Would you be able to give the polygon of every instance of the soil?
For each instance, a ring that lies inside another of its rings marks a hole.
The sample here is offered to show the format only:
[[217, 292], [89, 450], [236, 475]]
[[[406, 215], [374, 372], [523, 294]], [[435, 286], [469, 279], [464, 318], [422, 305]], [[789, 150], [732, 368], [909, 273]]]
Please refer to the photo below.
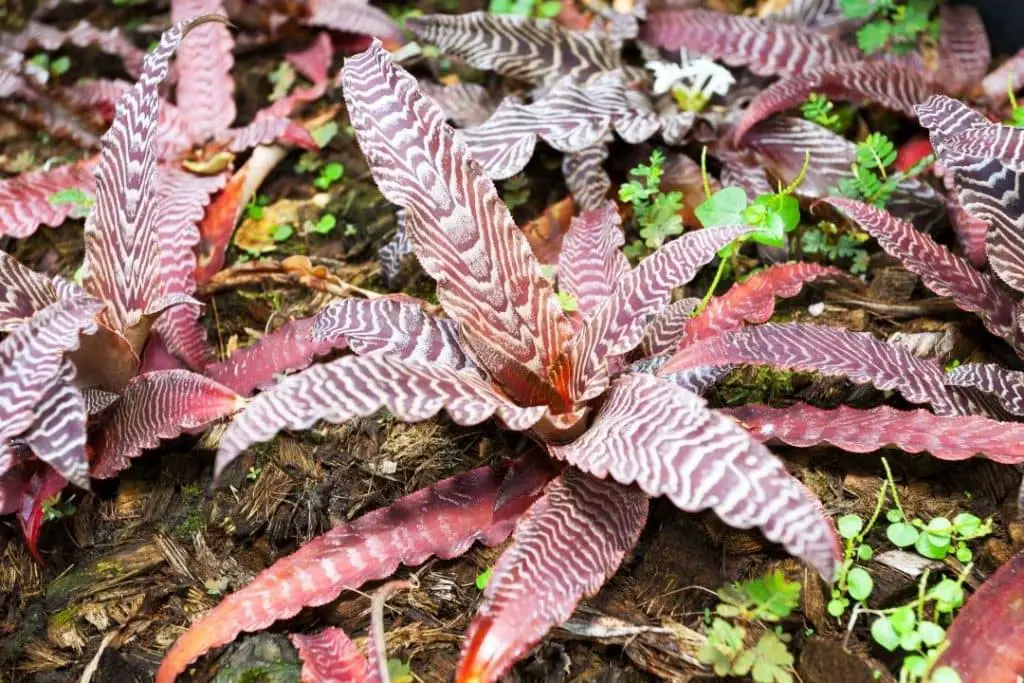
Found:
[[[238, 459], [215, 490], [210, 483], [217, 432], [172, 441], [138, 459], [117, 481], [97, 482], [92, 495], [79, 492], [70, 500], [74, 512], [46, 524], [40, 543], [44, 566], [31, 560], [12, 518], [0, 518], [0, 682], [77, 682], [89, 666], [93, 683], [150, 681], [161, 656], [194, 618], [278, 559], [319, 533], [457, 472], [517, 455], [530, 446], [526, 438], [497, 430], [490, 422], [472, 429], [454, 426], [445, 417], [410, 426], [383, 415], [281, 436]], [[825, 613], [826, 589], [816, 576], [755, 533], [728, 529], [711, 514], [692, 515], [657, 499], [642, 539], [614, 578], [516, 667], [509, 681], [630, 681], [715, 679], [697, 660], [706, 610], [717, 602], [712, 592], [724, 584], [779, 568], [803, 585], [803, 608], [781, 625], [793, 638], [798, 674], [804, 683], [890, 680], [898, 659], [871, 645], [863, 619], [852, 633]], [[416, 574], [420, 588], [391, 597], [384, 617], [389, 656], [408, 663], [415, 678], [428, 682], [451, 679], [465, 629], [482, 597], [475, 578], [493, 564], [502, 548], [475, 548], [462, 557], [399, 570], [398, 577]], [[779, 302], [776, 320], [811, 320], [808, 305], [826, 300], [822, 321], [888, 336], [897, 331], [943, 341], [960, 360], [1007, 356], [970, 316], [928, 301], [913, 277], [875, 254], [870, 271], [878, 286], [858, 294], [811, 287], [798, 298]], [[887, 451], [907, 514], [925, 517], [967, 511], [996, 520], [994, 533], [976, 548], [975, 586], [1024, 544], [1024, 533], [1013, 521], [1019, 472], [981, 460], [953, 464]], [[331, 189], [329, 209], [354, 234], [294, 235], [273, 255], [304, 254], [324, 260], [337, 275], [358, 286], [385, 291], [373, 255], [394, 230], [394, 211], [376, 192], [352, 137], [340, 132], [320, 158], [345, 164], [345, 179]], [[198, 662], [189, 680], [223, 683], [299, 681], [299, 659], [284, 633], [337, 625], [358, 636], [366, 636], [370, 586], [255, 635], [249, 634]], [[320, 291], [271, 283], [218, 291], [205, 312], [212, 339], [222, 351], [249, 342], [270, 328], [318, 309], [329, 297]], [[829, 448], [805, 450], [774, 448], [834, 515], [854, 513], [869, 517], [884, 476], [877, 455], [850, 454]], [[811, 376], [775, 376], [740, 368], [709, 396], [713, 405], [800, 399], [820, 405], [874, 405], [887, 396], [840, 381]], [[46, 229], [12, 249], [25, 264], [70, 275], [82, 258], [80, 220], [56, 230]], [[56, 156], [78, 157], [73, 147], [47, 141], [7, 120], [0, 123], [0, 168], [10, 173]], [[288, 45], [277, 45], [240, 55], [236, 69], [241, 111], [251, 113], [270, 92], [267, 77]], [[514, 211], [521, 225], [565, 195], [554, 152], [540, 153], [525, 173], [529, 199]], [[271, 204], [278, 199], [308, 199], [314, 192], [311, 175], [293, 171], [299, 153], [292, 153], [262, 189]], [[876, 562], [868, 564], [879, 586], [877, 606], [897, 604], [916, 592], [916, 579]], [[407, 292], [430, 297], [429, 285], [407, 280]]]

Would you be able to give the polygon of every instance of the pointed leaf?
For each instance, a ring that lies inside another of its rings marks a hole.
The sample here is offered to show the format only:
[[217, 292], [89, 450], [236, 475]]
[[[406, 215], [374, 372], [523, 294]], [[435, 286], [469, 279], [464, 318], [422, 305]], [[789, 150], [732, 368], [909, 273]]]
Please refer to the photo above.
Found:
[[308, 130], [301, 124], [282, 117], [265, 116], [256, 119], [247, 126], [226, 130], [226, 136], [230, 140], [229, 150], [236, 153], [240, 153], [259, 145], [264, 145], [276, 142], [280, 144], [300, 147], [307, 150], [318, 151], [319, 147]]
[[711, 365], [746, 364], [759, 364], [794, 370], [844, 376], [856, 383], [870, 383], [882, 390], [896, 389], [907, 399], [916, 403], [931, 403], [937, 413], [945, 415], [965, 414], [969, 411], [965, 400], [946, 389], [944, 369], [934, 360], [917, 358], [903, 348], [877, 340], [870, 334], [818, 325], [769, 323], [704, 340], [680, 350], [658, 373], [663, 376], [683, 370]]
[[91, 158], [48, 170], [31, 171], [0, 181], [0, 236], [9, 236], [21, 239], [30, 236], [42, 224], [55, 227], [60, 225], [80, 208], [73, 203], [56, 203], [49, 201], [53, 195], [63, 190], [76, 189], [90, 195], [95, 192], [94, 172], [97, 159]]
[[54, 381], [44, 393], [34, 408], [34, 421], [20, 436], [37, 458], [51, 467], [63, 478], [83, 489], [89, 490], [89, 463], [85, 451], [87, 410], [82, 394], [74, 385], [75, 367], [65, 360]]
[[721, 411], [741, 422], [755, 437], [764, 441], [775, 439], [793, 446], [802, 447], [829, 444], [850, 452], [866, 453], [892, 446], [909, 453], [927, 452], [941, 460], [960, 460], [980, 455], [1000, 463], [1018, 463], [1024, 461], [1024, 425], [999, 421], [977, 416], [938, 416], [926, 410], [904, 411], [885, 406], [862, 410], [844, 406], [829, 410], [799, 403], [786, 408], [776, 408], [760, 405], [749, 405]]
[[651, 496], [666, 495], [677, 507], [688, 512], [712, 508], [726, 524], [738, 528], [759, 527], [768, 539], [782, 544], [790, 553], [804, 559], [828, 580], [833, 579], [838, 565], [839, 547], [832, 524], [813, 495], [784, 469], [783, 463], [729, 419], [708, 409], [703, 399], [651, 375], [633, 374], [618, 378], [589, 430], [569, 445], [550, 448], [552, 454], [595, 476], [609, 477], [625, 485], [635, 483]]
[[887, 253], [900, 260], [904, 267], [921, 277], [925, 285], [938, 295], [952, 297], [958, 306], [966, 311], [978, 313], [987, 328], [994, 334], [1015, 343], [1013, 312], [1013, 300], [996, 286], [990, 278], [979, 272], [963, 259], [918, 230], [910, 223], [897, 219], [883, 210], [857, 201], [837, 197], [824, 200], [873, 236]]
[[734, 285], [726, 294], [712, 299], [700, 315], [693, 318], [683, 306], [671, 312], [672, 318], [667, 318], [669, 311], [653, 323], [645, 339], [645, 355], [654, 355], [739, 329], [746, 323], [765, 323], [774, 313], [776, 297], [793, 297], [799, 294], [804, 284], [822, 279], [828, 279], [853, 285], [860, 282], [841, 269], [810, 263], [785, 263], [772, 266]]
[[445, 123], [441, 110], [419, 90], [412, 76], [395, 66], [377, 42], [368, 51], [345, 62], [344, 91], [352, 124], [383, 196], [406, 210], [405, 228], [423, 268], [438, 281], [438, 297], [448, 314], [457, 321], [479, 356], [487, 345], [488, 359], [480, 361], [497, 376], [525, 371], [539, 378], [529, 383], [538, 386], [553, 363], [568, 327], [549, 282], [545, 280], [523, 234], [515, 227], [512, 217], [458, 135]]
[[567, 621], [581, 598], [594, 594], [617, 569], [627, 552], [634, 546], [647, 519], [648, 497], [638, 489], [600, 480], [570, 468], [549, 484], [543, 496], [534, 503], [517, 524], [512, 543], [499, 558], [484, 593], [484, 600], [467, 632], [461, 660], [456, 673], [457, 681], [496, 681], [553, 627]]
[[1024, 674], [1024, 650], [1020, 646], [1024, 633], [1024, 619], [1021, 612], [1024, 607], [1024, 553], [1018, 553], [995, 572], [970, 598], [959, 612], [946, 633], [946, 646], [935, 665], [952, 667], [960, 676], [960, 680], [972, 683], [996, 683], [1015, 680]]
[[[955, 185], [963, 209], [971, 215], [988, 223], [987, 252], [993, 271], [1010, 286], [1024, 292], [1024, 200], [1019, 195], [1021, 167], [1012, 165], [1015, 147], [1009, 146], [1018, 142], [1020, 137], [1005, 131], [1005, 127], [989, 123], [982, 115], [951, 98], [936, 96], [917, 108], [921, 125], [929, 129], [932, 144], [943, 167], [954, 175]], [[958, 139], [957, 149], [952, 149], [949, 144]]]
[[506, 539], [515, 521], [535, 499], [552, 472], [541, 463], [519, 461], [506, 475], [504, 469], [483, 467], [437, 483], [334, 529], [316, 538], [257, 576], [251, 583], [228, 597], [190, 628], [167, 653], [155, 677], [156, 683], [172, 683], [178, 674], [209, 649], [231, 642], [239, 633], [263, 629], [279, 619], [290, 618], [306, 606], [318, 606], [334, 600], [345, 588], [357, 589], [367, 582], [388, 577], [402, 564], [414, 566], [434, 556], [444, 559], [458, 557], [478, 541], [491, 546]]
[[965, 387], [975, 387], [996, 397], [1004, 409], [1013, 415], [1024, 416], [1024, 372], [1010, 370], [994, 364], [982, 363], [969, 363], [956, 368], [947, 375], [947, 383], [952, 386]]
[[619, 249], [624, 243], [620, 217], [614, 201], [605, 201], [600, 207], [583, 213], [572, 219], [570, 230], [564, 239], [559, 262], [559, 284], [562, 289], [574, 296], [581, 314], [588, 317], [611, 294], [619, 280], [630, 271], [629, 262]]
[[[976, 89], [988, 70], [991, 60], [991, 49], [986, 30], [977, 9], [969, 5], [943, 5], [939, 7], [940, 34], [936, 52], [938, 61], [934, 80], [947, 92], [953, 94], [969, 94]], [[1004, 79], [1003, 86], [1004, 93], [1008, 82]]]
[[406, 19], [406, 26], [420, 41], [436, 45], [441, 52], [462, 59], [475, 68], [494, 71], [502, 76], [534, 84], [549, 83], [563, 76], [580, 83], [602, 72], [618, 69], [622, 64], [618, 51], [606, 37], [586, 32], [568, 30], [551, 21], [510, 15], [500, 15], [479, 11], [454, 15], [430, 15]]
[[[176, 69], [178, 76], [176, 96], [177, 105], [193, 137], [193, 142], [200, 143], [219, 136], [226, 131], [237, 115], [234, 97], [234, 82], [231, 73], [234, 62], [232, 52], [235, 43], [225, 22], [207, 22], [193, 29], [189, 39], [179, 50]], [[171, 21], [175, 23], [186, 21], [202, 15], [225, 15], [222, 0], [174, 0], [171, 4]]]
[[610, 357], [625, 353], [641, 343], [647, 322], [668, 306], [672, 290], [692, 279], [700, 267], [710, 261], [722, 247], [750, 231], [750, 227], [737, 225], [715, 227], [685, 234], [664, 246], [619, 280], [612, 293], [585, 323], [583, 330], [574, 338], [567, 354], [571, 360], [572, 376], [565, 379], [575, 399], [581, 401], [597, 396], [607, 385], [607, 375], [599, 372]]
[[89, 292], [107, 303], [105, 318], [111, 328], [122, 334], [141, 323], [144, 315], [152, 313], [162, 297], [164, 284], [160, 276], [160, 253], [157, 226], [160, 202], [156, 189], [156, 162], [153, 145], [160, 105], [159, 87], [168, 73], [168, 61], [184, 35], [193, 24], [177, 24], [163, 33], [157, 49], [147, 56], [140, 80], [118, 104], [118, 113], [108, 132], [103, 137], [103, 149], [96, 177], [97, 187], [95, 204], [87, 219], [85, 228], [86, 256], [83, 266], [83, 284]]
[[796, 107], [805, 102], [811, 93], [820, 93], [835, 101], [870, 102], [914, 118], [914, 108], [936, 92], [936, 88], [916, 70], [880, 60], [843, 64], [827, 69], [784, 79], [768, 87], [751, 102], [735, 129], [733, 139], [738, 144], [753, 126], [774, 114]]
[[444, 408], [456, 423], [464, 425], [478, 424], [496, 413], [512, 430], [528, 429], [544, 415], [545, 407], [520, 408], [498, 393], [476, 374], [443, 367], [413, 365], [382, 355], [360, 357], [345, 357], [329, 363], [316, 366], [285, 379], [270, 390], [255, 397], [247, 409], [232, 422], [222, 440], [216, 463], [217, 474], [250, 444], [268, 440], [283, 428], [305, 429], [322, 419], [339, 424], [354, 417], [371, 415], [384, 406], [403, 422], [428, 419]]
[[800, 76], [810, 71], [825, 69], [839, 64], [859, 60], [859, 52], [836, 41], [825, 34], [796, 25], [781, 24], [759, 19], [737, 16], [715, 11], [694, 9], [679, 11], [665, 11], [652, 13], [642, 28], [640, 38], [662, 48], [672, 50], [685, 49], [711, 58], [720, 60], [731, 66], [746, 66], [757, 75]]
[[300, 679], [301, 683], [339, 683], [345, 681], [356, 683], [373, 683], [380, 679], [372, 677], [373, 669], [351, 639], [339, 627], [332, 627], [313, 635], [293, 634], [288, 636], [298, 651], [302, 664]]
[[9, 332], [21, 325], [39, 311], [57, 301], [59, 297], [53, 282], [50, 278], [36, 272], [18, 262], [14, 257], [0, 250], [0, 332]]
[[129, 461], [147, 449], [156, 447], [162, 439], [176, 438], [184, 431], [200, 428], [236, 412], [244, 405], [244, 400], [228, 388], [216, 382], [185, 370], [165, 370], [139, 376], [129, 383], [105, 425], [101, 441], [97, 446], [98, 455], [92, 470], [92, 476], [103, 479], [114, 476], [129, 465]]

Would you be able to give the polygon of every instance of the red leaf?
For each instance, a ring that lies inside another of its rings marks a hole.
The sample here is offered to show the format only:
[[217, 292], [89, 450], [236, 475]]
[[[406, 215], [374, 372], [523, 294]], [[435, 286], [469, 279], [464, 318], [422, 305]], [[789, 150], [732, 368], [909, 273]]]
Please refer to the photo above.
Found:
[[933, 153], [933, 150], [929, 141], [926, 137], [920, 136], [914, 136], [907, 142], [900, 146], [893, 167], [904, 174], [924, 158]]
[[63, 489], [66, 485], [66, 481], [51, 468], [41, 465], [33, 470], [26, 481], [22, 496], [21, 508], [18, 514], [18, 518], [27, 547], [33, 558], [40, 564], [44, 564], [38, 550], [38, 541], [44, 519], [44, 504]]
[[857, 383], [870, 383], [882, 390], [896, 389], [907, 399], [916, 403], [931, 403], [937, 412], [944, 415], [967, 414], [969, 410], [963, 398], [947, 390], [944, 369], [934, 360], [917, 358], [903, 348], [880, 341], [869, 334], [818, 325], [769, 323], [710, 338], [680, 350], [658, 372], [662, 377], [680, 371], [704, 367], [739, 364], [759, 364], [801, 371], [812, 371], [830, 375], [844, 376]]
[[68, 43], [77, 47], [97, 46], [106, 53], [121, 57], [124, 61], [126, 71], [135, 76], [141, 73], [145, 52], [136, 47], [118, 28], [103, 30], [97, 28], [83, 20], [70, 29], [64, 30], [35, 21], [29, 21], [21, 32], [14, 34], [8, 34], [3, 37], [3, 44], [5, 48], [25, 53], [33, 49], [39, 49], [54, 53]]
[[774, 312], [776, 297], [792, 297], [799, 294], [804, 284], [821, 279], [830, 279], [851, 284], [860, 282], [841, 269], [810, 263], [786, 263], [772, 266], [734, 285], [726, 294], [712, 299], [699, 316], [692, 317], [688, 306], [675, 307], [670, 316], [666, 313], [651, 325], [644, 342], [644, 356], [652, 356], [741, 328], [746, 323], [763, 323], [769, 320]]
[[830, 581], [835, 575], [839, 557], [839, 545], [830, 520], [809, 490], [787, 472], [781, 461], [729, 419], [708, 409], [702, 398], [651, 375], [633, 374], [618, 378], [589, 430], [571, 444], [549, 448], [553, 455], [598, 478], [609, 477], [625, 485], [635, 483], [650, 496], [666, 495], [678, 508], [690, 512], [711, 508], [729, 525], [738, 528], [759, 527], [768, 539], [780, 543], [792, 554], [804, 559]]
[[434, 556], [447, 559], [461, 555], [477, 541], [490, 546], [505, 540], [516, 520], [535, 499], [552, 473], [542, 462], [521, 461], [506, 474], [504, 470], [484, 467], [450, 478], [398, 500], [390, 506], [369, 513], [319, 536], [257, 576], [250, 584], [229, 596], [189, 629], [167, 653], [156, 675], [156, 683], [172, 683], [177, 675], [209, 649], [231, 642], [239, 633], [263, 629], [275, 621], [296, 615], [304, 606], [318, 606], [334, 600], [346, 588], [357, 589], [366, 582], [390, 576], [400, 564], [417, 565]]
[[[196, 144], [219, 136], [231, 125], [237, 115], [234, 97], [234, 82], [231, 73], [234, 62], [232, 52], [235, 43], [225, 22], [207, 22], [193, 29], [189, 40], [180, 47], [177, 62], [177, 75], [176, 103]], [[221, 0], [174, 0], [171, 4], [171, 21], [177, 23], [204, 15], [227, 16]]]
[[250, 444], [268, 440], [283, 428], [307, 429], [321, 418], [339, 424], [357, 416], [368, 416], [384, 406], [401, 421], [416, 421], [428, 419], [444, 408], [456, 423], [464, 425], [478, 424], [496, 413], [511, 430], [524, 430], [534, 425], [546, 412], [546, 406], [519, 408], [475, 373], [455, 370], [442, 366], [426, 366], [403, 362], [384, 355], [351, 356], [313, 367], [283, 380], [268, 391], [256, 396], [247, 408], [230, 425], [222, 440], [215, 467], [217, 474]]
[[[939, 19], [941, 31], [936, 52], [938, 60], [935, 81], [947, 93], [971, 95], [985, 75], [991, 62], [991, 50], [986, 30], [977, 9], [969, 5], [942, 5], [939, 9]], [[1005, 80], [1003, 86], [1005, 92], [1006, 86]]]
[[1024, 416], [1024, 372], [1009, 370], [998, 365], [983, 363], [969, 363], [954, 369], [947, 377], [947, 383], [952, 386], [963, 387], [975, 387], [996, 397], [1004, 409], [1013, 415]]
[[31, 171], [8, 179], [0, 180], [0, 236], [24, 238], [34, 233], [40, 224], [55, 227], [61, 225], [78, 208], [72, 203], [51, 204], [50, 198], [54, 193], [67, 189], [79, 189], [90, 195], [95, 193], [94, 171], [98, 159], [94, 157], [50, 170]]
[[580, 313], [586, 316], [592, 314], [603, 301], [611, 294], [619, 280], [630, 271], [629, 263], [619, 249], [624, 243], [620, 217], [614, 201], [605, 201], [599, 208], [585, 212], [572, 220], [570, 229], [564, 239], [559, 264], [559, 284], [561, 288], [575, 297]]
[[293, 634], [289, 636], [303, 662], [300, 679], [301, 683], [371, 683], [377, 679], [371, 677], [374, 670], [341, 628], [332, 627], [314, 635]]
[[282, 144], [301, 147], [307, 150], [318, 151], [319, 147], [308, 130], [301, 124], [285, 118], [270, 116], [261, 116], [248, 125], [241, 128], [234, 128], [226, 131], [230, 151], [237, 153], [243, 152], [258, 145], [264, 145], [276, 142]]
[[952, 666], [963, 680], [972, 683], [1002, 683], [1019, 679], [1024, 673], [1024, 553], [1018, 553], [999, 569], [970, 597], [946, 632], [947, 647], [938, 658], [937, 666]]
[[549, 484], [545, 492], [520, 519], [511, 544], [498, 559], [484, 594], [484, 600], [467, 632], [461, 660], [456, 673], [456, 681], [478, 683], [497, 680], [553, 627], [567, 620], [582, 597], [595, 594], [619, 566], [627, 552], [634, 546], [647, 519], [648, 497], [637, 489], [599, 480], [570, 468]]
[[216, 382], [185, 370], [165, 370], [138, 376], [129, 383], [105, 425], [100, 442], [96, 445], [97, 457], [90, 472], [94, 478], [111, 478], [129, 465], [129, 461], [138, 456], [146, 449], [156, 447], [162, 439], [176, 438], [184, 431], [199, 428], [237, 412], [244, 404], [244, 400], [228, 388]]
[[[345, 62], [343, 89], [353, 127], [382, 195], [406, 210], [405, 229], [422, 266], [437, 282], [438, 298], [448, 314], [460, 324], [463, 339], [492, 374], [506, 382], [506, 389], [527, 403], [546, 385], [545, 380], [570, 327], [522, 232], [518, 230], [490, 180], [484, 177], [461, 138], [446, 124], [440, 108], [420, 91], [411, 75], [395, 67], [378, 42], [366, 52]], [[527, 377], [521, 385], [507, 385], [515, 377]]]
[[901, 261], [905, 268], [920, 276], [925, 285], [939, 296], [951, 296], [958, 306], [966, 311], [978, 313], [987, 328], [994, 334], [1016, 345], [1016, 335], [1013, 317], [1013, 300], [998, 288], [990, 278], [974, 269], [970, 264], [916, 229], [912, 224], [898, 219], [878, 208], [852, 200], [840, 198], [829, 198], [824, 201], [837, 209], [874, 237], [885, 251]]
[[873, 103], [904, 114], [909, 117], [915, 117], [915, 107], [937, 91], [917, 70], [889, 62], [872, 61], [843, 64], [827, 69], [784, 79], [768, 87], [751, 102], [736, 127], [732, 138], [737, 145], [751, 128], [772, 115], [800, 105], [813, 93], [823, 94], [833, 100]]
[[10, 332], [23, 324], [37, 312], [56, 302], [59, 298], [53, 282], [49, 278], [30, 269], [5, 252], [0, 251], [0, 332]]
[[756, 438], [766, 441], [775, 439], [795, 447], [808, 447], [826, 443], [850, 452], [866, 453], [893, 446], [907, 453], [919, 453], [925, 451], [941, 460], [960, 460], [979, 455], [1000, 463], [1018, 463], [1024, 461], [1024, 425], [994, 420], [979, 416], [938, 416], [926, 410], [904, 411], [885, 406], [862, 410], [844, 406], [829, 410], [800, 403], [786, 408], [751, 405], [721, 411], [740, 421]]
[[71, 363], [66, 360], [61, 366], [58, 374], [33, 408], [33, 423], [21, 434], [22, 438], [36, 457], [48, 465], [62, 478], [84, 489], [89, 490], [89, 466], [85, 450], [87, 413], [83, 396], [74, 384], [75, 371]]
[[707, 10], [693, 9], [680, 11], [665, 11], [652, 13], [642, 28], [640, 38], [657, 46], [671, 50], [685, 49], [715, 59], [719, 59], [731, 66], [746, 66], [757, 75], [801, 76], [806, 73], [858, 60], [860, 56], [858, 51], [843, 44], [822, 33], [796, 25], [783, 24]]

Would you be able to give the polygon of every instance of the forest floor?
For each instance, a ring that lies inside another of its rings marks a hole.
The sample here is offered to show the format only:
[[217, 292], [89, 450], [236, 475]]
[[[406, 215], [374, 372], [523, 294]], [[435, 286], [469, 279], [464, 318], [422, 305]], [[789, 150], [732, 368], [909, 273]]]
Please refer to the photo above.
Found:
[[[173, 441], [141, 458], [116, 481], [97, 482], [93, 495], [78, 494], [54, 510], [40, 541], [43, 566], [31, 559], [11, 518], [0, 519], [0, 682], [77, 682], [92, 662], [92, 683], [150, 681], [161, 656], [198, 614], [315, 535], [452, 474], [518, 454], [531, 446], [526, 438], [483, 425], [463, 429], [442, 418], [408, 426], [384, 415], [282, 436], [239, 457], [216, 490], [210, 486], [216, 433]], [[658, 499], [640, 542], [613, 579], [515, 669], [511, 681], [630, 681], [713, 679], [695, 660], [706, 610], [718, 601], [713, 592], [724, 584], [779, 568], [802, 585], [803, 607], [782, 623], [796, 655], [796, 672], [804, 683], [890, 681], [899, 660], [869, 646], [864, 619], [852, 630], [826, 613], [827, 590], [817, 577], [756, 534], [727, 528], [712, 514], [687, 514]], [[858, 296], [814, 286], [778, 306], [776, 319], [825, 321], [888, 336], [899, 331], [940, 349], [940, 355], [966, 360], [990, 339], [972, 317], [924, 295], [914, 277], [875, 253], [870, 267], [874, 286]], [[419, 577], [419, 588], [390, 598], [385, 616], [388, 655], [408, 663], [414, 678], [427, 681], [449, 680], [457, 661], [463, 633], [482, 596], [475, 582], [503, 549], [476, 547], [460, 559], [399, 570]], [[946, 463], [886, 452], [906, 513], [926, 519], [966, 511], [995, 520], [993, 533], [975, 546], [975, 568], [966, 581], [974, 587], [1024, 545], [1024, 529], [1013, 522], [1019, 472], [984, 461]], [[299, 232], [269, 247], [268, 258], [304, 253], [340, 279], [365, 288], [386, 292], [373, 257], [394, 228], [394, 211], [375, 190], [353, 139], [343, 128], [319, 158], [344, 164], [344, 178], [330, 188], [327, 210], [336, 216], [339, 228], [325, 235]], [[360, 637], [367, 632], [369, 596], [349, 590], [340, 599], [259, 634], [248, 634], [197, 664], [190, 680], [223, 683], [298, 681], [299, 661], [284, 631], [310, 631], [335, 624]], [[222, 350], [249, 343], [267, 330], [316, 310], [328, 300], [326, 294], [272, 281], [235, 287], [229, 278], [209, 299], [205, 314], [213, 342]], [[829, 514], [870, 516], [885, 475], [877, 455], [847, 454], [834, 449], [774, 449], [823, 502]], [[799, 399], [825, 406], [876, 402], [875, 390], [817, 376], [739, 369], [709, 395], [712, 406]], [[81, 260], [81, 222], [56, 230], [45, 229], [15, 249], [22, 262], [71, 275]], [[554, 154], [548, 150], [528, 166], [515, 215], [523, 224], [566, 195]], [[0, 168], [8, 172], [31, 167], [60, 154], [76, 155], [5, 121], [0, 124]], [[238, 57], [239, 110], [251, 111], [268, 96], [268, 74], [281, 56], [258, 51]], [[876, 581], [873, 606], [895, 605], [917, 594], [916, 573], [875, 561], [866, 564]], [[294, 171], [300, 154], [292, 153], [264, 188], [269, 212], [280, 199], [306, 200], [314, 194], [311, 174]], [[877, 552], [892, 548], [880, 531], [870, 539]], [[824, 312], [813, 318], [807, 307], [825, 301]], [[422, 282], [413, 282], [409, 293], [429, 295]], [[946, 561], [954, 575], [963, 567], [952, 557]], [[229, 265], [243, 253], [229, 252]]]

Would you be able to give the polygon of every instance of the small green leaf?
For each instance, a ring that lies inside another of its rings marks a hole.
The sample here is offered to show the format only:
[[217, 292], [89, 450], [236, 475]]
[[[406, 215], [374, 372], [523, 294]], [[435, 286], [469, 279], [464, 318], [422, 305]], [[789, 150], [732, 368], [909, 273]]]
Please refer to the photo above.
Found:
[[882, 647], [891, 652], [896, 650], [899, 646], [900, 638], [893, 626], [891, 621], [888, 617], [882, 616], [875, 620], [871, 625], [870, 630], [873, 640]]
[[557, 301], [564, 312], [576, 312], [578, 309], [578, 303], [576, 297], [571, 293], [560, 290], [556, 292]]
[[870, 561], [873, 557], [873, 549], [866, 544], [861, 544], [857, 550], [857, 558], [861, 561], [866, 562]]
[[950, 548], [948, 538], [937, 538], [929, 533], [925, 532], [920, 534], [914, 545], [916, 551], [924, 557], [939, 560], [944, 559]]
[[738, 187], [726, 187], [713, 195], [697, 207], [694, 212], [697, 217], [705, 227], [712, 227], [722, 225], [744, 224], [743, 213], [747, 207], [748, 201], [745, 191]]
[[913, 631], [916, 623], [916, 615], [912, 607], [908, 606], [901, 606], [893, 611], [890, 617], [893, 627], [898, 634], [902, 635]]
[[330, 121], [310, 131], [310, 134], [317, 146], [322, 149], [336, 136], [339, 130], [338, 124], [334, 121]]
[[953, 529], [953, 524], [947, 519], [943, 517], [937, 517], [929, 520], [925, 528], [928, 533], [938, 538], [951, 536]]
[[853, 567], [849, 572], [847, 576], [847, 585], [850, 596], [859, 601], [865, 600], [870, 594], [873, 589], [873, 580], [870, 574], [864, 569], [860, 567]]
[[900, 548], [904, 548], [913, 545], [918, 540], [919, 534], [918, 530], [910, 524], [903, 522], [897, 522], [888, 527], [886, 533], [887, 538], [896, 546]]
[[475, 580], [475, 584], [478, 590], [483, 591], [486, 587], [492, 575], [493, 568], [489, 568], [476, 576]]
[[313, 227], [313, 231], [319, 234], [325, 235], [331, 232], [336, 227], [337, 223], [336, 217], [332, 214], [324, 214]]
[[914, 651], [919, 649], [921, 644], [921, 637], [917, 631], [912, 631], [907, 633], [902, 634], [900, 638], [900, 647], [905, 650], [910, 651]]
[[939, 666], [931, 672], [930, 683], [962, 683], [962, 680], [958, 673], [950, 666]]
[[959, 544], [956, 551], [955, 555], [958, 561], [965, 564], [971, 562], [973, 559], [973, 552], [966, 546], [962, 544]]
[[934, 647], [941, 643], [945, 638], [945, 631], [942, 627], [935, 623], [930, 621], [923, 621], [917, 625], [917, 630], [923, 643], [929, 647]]
[[903, 521], [903, 515], [899, 510], [894, 508], [895, 509], [889, 509], [886, 513], [886, 517], [889, 522], [894, 523]]
[[281, 225], [276, 225], [272, 228], [271, 235], [272, 239], [276, 242], [283, 242], [289, 239], [294, 234], [294, 230], [292, 226], [288, 224], [279, 224]]
[[838, 618], [842, 616], [849, 604], [849, 601], [844, 598], [834, 598], [828, 602], [826, 608], [829, 615]]
[[978, 532], [982, 525], [982, 520], [973, 514], [967, 513], [960, 513], [954, 519], [952, 523], [955, 530], [960, 536], [970, 536]]
[[837, 526], [840, 536], [845, 539], [854, 539], [859, 535], [863, 528], [863, 519], [856, 515], [851, 514], [842, 516], [837, 519]]

